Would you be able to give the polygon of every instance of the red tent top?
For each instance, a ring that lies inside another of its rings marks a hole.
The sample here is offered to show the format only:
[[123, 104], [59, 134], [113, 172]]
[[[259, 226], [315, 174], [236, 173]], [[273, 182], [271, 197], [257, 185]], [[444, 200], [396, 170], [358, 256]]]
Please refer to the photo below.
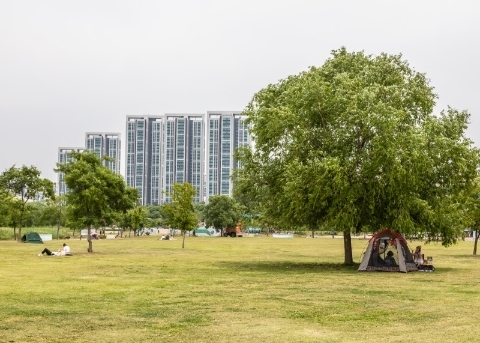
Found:
[[369, 242], [379, 236], [386, 235], [393, 236], [393, 238], [396, 238], [407, 243], [408, 243], [404, 237], [399, 233], [390, 229], [385, 229], [380, 231], [379, 231], [372, 236], [369, 241]]

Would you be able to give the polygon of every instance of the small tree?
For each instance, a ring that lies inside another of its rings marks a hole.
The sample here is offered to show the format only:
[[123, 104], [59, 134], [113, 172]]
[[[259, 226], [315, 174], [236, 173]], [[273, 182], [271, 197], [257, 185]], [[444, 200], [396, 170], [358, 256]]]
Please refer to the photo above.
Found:
[[43, 210], [42, 217], [42, 222], [52, 226], [55, 225], [57, 226], [57, 241], [59, 238], [60, 227], [65, 225], [66, 218], [65, 209], [66, 204], [65, 203], [65, 196], [61, 195], [63, 196], [58, 196], [54, 199], [47, 201], [46, 205]]
[[54, 198], [54, 185], [50, 180], [40, 178], [40, 171], [34, 166], [23, 166], [19, 168], [12, 166], [0, 175], [0, 187], [15, 197], [13, 206], [17, 211], [10, 212], [17, 218], [12, 218], [15, 223], [14, 228], [18, 225], [19, 233], [17, 239], [19, 243], [21, 240], [21, 232], [24, 222], [27, 209], [27, 203], [34, 200]]
[[209, 198], [209, 203], [205, 207], [204, 216], [205, 214], [205, 223], [207, 227], [213, 226], [217, 230], [221, 231], [222, 237], [224, 228], [231, 228], [235, 226], [241, 218], [241, 214], [242, 216], [240, 205], [232, 198], [228, 196], [224, 195], [217, 195]]
[[173, 186], [172, 190], [169, 194], [173, 202], [164, 205], [164, 210], [167, 222], [172, 228], [181, 230], [183, 238], [182, 243], [182, 249], [184, 246], [186, 232], [195, 229], [197, 223], [197, 219], [194, 212], [193, 201], [196, 192], [192, 185], [188, 183], [177, 184]]
[[115, 217], [114, 213], [121, 212], [125, 212], [129, 209], [134, 207], [138, 197], [138, 193], [136, 189], [127, 187], [123, 179], [120, 175], [114, 173], [106, 167], [102, 165], [102, 161], [93, 153], [87, 152], [72, 152], [73, 161], [67, 164], [57, 164], [57, 171], [65, 173], [65, 182], [70, 191], [66, 196], [69, 207], [69, 215], [76, 223], [88, 228], [88, 252], [93, 252], [91, 234], [91, 230], [94, 225], [99, 226], [103, 225]]
[[148, 217], [148, 213], [147, 209], [141, 206], [136, 206], [136, 207], [127, 211], [126, 216], [126, 221], [128, 224], [129, 228], [134, 230], [134, 236], [138, 234], [138, 230], [144, 227], [147, 221]]
[[466, 214], [464, 217], [466, 222], [465, 226], [470, 228], [472, 231], [474, 236], [474, 240], [473, 255], [476, 256], [480, 231], [480, 180], [478, 177], [475, 182], [474, 187], [466, 193], [465, 201], [466, 207], [465, 205]]

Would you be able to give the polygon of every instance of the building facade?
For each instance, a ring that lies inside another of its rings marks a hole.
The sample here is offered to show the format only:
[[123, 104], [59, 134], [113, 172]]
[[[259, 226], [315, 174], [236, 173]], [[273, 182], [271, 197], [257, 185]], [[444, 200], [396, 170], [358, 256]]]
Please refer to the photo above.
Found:
[[[71, 155], [73, 151], [77, 152], [81, 152], [85, 150], [84, 148], [66, 147], [62, 147], [58, 148], [58, 163], [61, 164], [65, 164], [70, 163], [73, 159]], [[64, 173], [60, 172], [58, 172], [57, 178], [57, 194], [60, 195], [64, 195], [68, 193], [68, 188], [65, 183], [64, 178], [65, 177]]]
[[194, 202], [207, 202], [210, 196], [221, 194], [232, 196], [233, 185], [230, 177], [234, 169], [240, 167], [238, 162], [233, 157], [234, 152], [238, 147], [252, 144], [244, 116], [239, 112], [232, 111], [228, 112], [221, 111], [204, 114], [166, 114], [158, 116], [126, 116], [126, 156], [125, 177], [127, 185], [137, 189], [139, 193], [140, 204], [144, 205], [168, 203], [172, 200], [168, 195], [172, 190], [174, 184], [187, 182], [191, 184], [196, 191]]
[[126, 127], [127, 136], [126, 147], [126, 184], [138, 190], [141, 205], [160, 204], [172, 201], [168, 195], [175, 183], [187, 182], [192, 184], [196, 191], [194, 202], [204, 201], [204, 166], [205, 116], [201, 114], [167, 114], [160, 116], [127, 116]]
[[234, 160], [234, 153], [237, 148], [241, 146], [247, 146], [251, 144], [251, 140], [248, 128], [245, 122], [246, 117], [241, 112], [229, 111], [209, 111], [207, 114], [207, 129], [206, 158], [207, 162], [206, 193], [206, 203], [211, 195], [227, 195], [231, 196], [233, 191], [233, 184], [231, 176], [234, 169], [241, 167], [238, 161]]
[[98, 158], [110, 157], [113, 161], [104, 160], [102, 161], [104, 166], [108, 168], [113, 172], [120, 175], [121, 151], [121, 133], [91, 132], [87, 132], [85, 135], [85, 147], [87, 151], [94, 152]]
[[200, 202], [204, 201], [204, 160], [205, 124], [204, 114], [166, 114], [164, 118], [165, 122], [165, 148], [164, 189], [166, 193], [164, 198], [164, 202], [170, 202], [171, 198], [167, 195], [172, 191], [174, 183], [182, 183], [187, 182], [191, 184], [197, 192], [194, 198], [194, 202]]
[[163, 116], [127, 116], [126, 127], [126, 172], [125, 177], [127, 185], [138, 190], [140, 202], [143, 205], [161, 203], [162, 189], [163, 129]]

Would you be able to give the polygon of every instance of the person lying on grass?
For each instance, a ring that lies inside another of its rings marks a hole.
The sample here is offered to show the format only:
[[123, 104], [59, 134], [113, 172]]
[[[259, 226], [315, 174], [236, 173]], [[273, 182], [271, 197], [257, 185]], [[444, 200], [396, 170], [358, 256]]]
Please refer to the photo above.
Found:
[[71, 256], [71, 251], [69, 246], [65, 243], [64, 243], [62, 248], [55, 252], [50, 251], [48, 248], [46, 248], [37, 256], [42, 256], [45, 254], [48, 256]]

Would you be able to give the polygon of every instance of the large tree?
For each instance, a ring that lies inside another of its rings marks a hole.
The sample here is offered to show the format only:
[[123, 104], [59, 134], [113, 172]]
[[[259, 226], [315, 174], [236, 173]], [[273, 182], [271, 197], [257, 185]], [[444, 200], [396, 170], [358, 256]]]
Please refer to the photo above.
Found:
[[244, 166], [235, 175], [236, 193], [252, 201], [266, 218], [312, 229], [322, 224], [336, 231], [343, 231], [346, 264], [352, 264], [351, 233], [388, 227], [406, 234], [422, 232], [430, 238], [440, 238], [445, 246], [454, 243], [462, 230], [455, 219], [460, 211], [458, 193], [469, 187], [474, 179], [478, 156], [472, 142], [465, 135], [470, 114], [449, 108], [438, 115], [433, 114], [436, 96], [425, 75], [414, 70], [398, 55], [381, 54], [377, 56], [348, 52], [344, 48], [332, 52], [332, 57], [322, 65], [270, 85], [256, 93], [245, 111], [255, 145], [254, 151], [248, 148], [240, 149], [237, 156]]
[[232, 198], [228, 196], [224, 195], [217, 195], [209, 198], [209, 201], [204, 210], [205, 220], [205, 225], [208, 227], [213, 226], [217, 230], [221, 231], [222, 237], [224, 228], [233, 228], [236, 226], [242, 215], [242, 211], [240, 205]]
[[188, 183], [175, 183], [173, 186], [172, 191], [168, 194], [172, 201], [173, 202], [165, 204], [163, 209], [166, 217], [166, 222], [171, 228], [180, 230], [183, 236], [182, 243], [182, 249], [184, 247], [186, 232], [195, 229], [198, 222], [194, 212], [193, 201], [196, 192], [193, 186]]
[[70, 192], [66, 195], [67, 203], [69, 207], [69, 214], [70, 220], [74, 220], [77, 224], [88, 228], [88, 252], [93, 252], [91, 233], [92, 226], [100, 227], [112, 221], [119, 212], [125, 212], [134, 207], [138, 199], [138, 190], [126, 186], [125, 182], [121, 176], [114, 173], [102, 164], [102, 162], [94, 153], [86, 152], [72, 152], [73, 161], [67, 164], [57, 164], [57, 171], [63, 172], [65, 176], [64, 180]]
[[9, 193], [14, 197], [13, 202], [11, 202], [11, 215], [13, 216], [12, 221], [15, 223], [14, 228], [18, 225], [18, 241], [21, 242], [21, 231], [25, 221], [29, 202], [44, 199], [54, 198], [54, 186], [51, 181], [40, 177], [41, 173], [35, 166], [23, 166], [19, 168], [12, 166], [0, 175], [0, 188]]

